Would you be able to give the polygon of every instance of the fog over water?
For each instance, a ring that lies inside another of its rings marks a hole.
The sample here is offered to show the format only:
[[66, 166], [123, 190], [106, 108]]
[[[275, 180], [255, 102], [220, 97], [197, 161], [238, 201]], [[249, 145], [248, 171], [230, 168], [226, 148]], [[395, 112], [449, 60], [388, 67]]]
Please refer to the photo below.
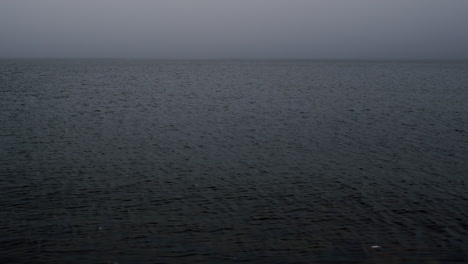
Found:
[[163, 0], [159, 1], [139, 0], [134, 1], [112, 0], [87, 0], [75, 1], [53, 0], [8, 0], [0, 2], [0, 57], [127, 57], [150, 58], [307, 58], [330, 59], [468, 59], [468, 32], [465, 27], [468, 23], [468, 0], [439, 1], [435, 0], [395, 0], [391, 1], [359, 0], [350, 1], [340, 0], [327, 1], [311, 0], [243, 0], [237, 1], [215, 0]]
[[468, 0], [47, 0], [0, 0], [0, 263], [269, 263], [273, 264], [296, 263], [468, 263], [468, 73]]

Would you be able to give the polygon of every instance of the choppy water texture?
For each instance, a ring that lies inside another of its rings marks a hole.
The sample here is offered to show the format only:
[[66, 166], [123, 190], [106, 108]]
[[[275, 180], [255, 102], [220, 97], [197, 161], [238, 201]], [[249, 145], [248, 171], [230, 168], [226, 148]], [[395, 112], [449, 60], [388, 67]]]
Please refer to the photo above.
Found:
[[468, 261], [468, 147], [468, 63], [430, 63], [269, 61], [6, 60], [0, 62], [0, 144], [0, 257], [3, 263], [239, 263], [341, 263], [447, 263]]

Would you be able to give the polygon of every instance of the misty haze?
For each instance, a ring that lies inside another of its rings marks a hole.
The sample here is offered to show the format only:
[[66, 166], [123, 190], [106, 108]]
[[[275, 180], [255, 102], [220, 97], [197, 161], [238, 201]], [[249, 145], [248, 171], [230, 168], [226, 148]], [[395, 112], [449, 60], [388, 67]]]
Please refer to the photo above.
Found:
[[0, 263], [464, 263], [468, 262], [467, 122], [468, 110], [468, 1], [402, 0], [387, 1], [367, 0], [239, 0], [235, 1], [211, 0], [93, 0], [6, 0], [0, 2]]
[[435, 0], [400, 0], [386, 1], [364, 0], [347, 1], [343, 0], [322, 1], [316, 0], [246, 0], [234, 1], [212, 0], [165, 0], [157, 1], [91, 0], [73, 1], [51, 0], [19, 0], [0, 2], [0, 57], [17, 58], [31, 57], [48, 58], [68, 57], [72, 58], [242, 58], [329, 59], [468, 59], [468, 15], [468, 1], [462, 0], [441, 1]]

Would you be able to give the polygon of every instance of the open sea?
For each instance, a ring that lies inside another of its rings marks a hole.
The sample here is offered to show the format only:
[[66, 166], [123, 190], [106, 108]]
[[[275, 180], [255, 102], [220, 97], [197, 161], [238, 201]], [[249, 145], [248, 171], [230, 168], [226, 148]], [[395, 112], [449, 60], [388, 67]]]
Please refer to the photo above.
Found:
[[422, 62], [243, 60], [25, 60], [0, 60], [0, 263], [383, 263], [468, 263], [468, 62]]

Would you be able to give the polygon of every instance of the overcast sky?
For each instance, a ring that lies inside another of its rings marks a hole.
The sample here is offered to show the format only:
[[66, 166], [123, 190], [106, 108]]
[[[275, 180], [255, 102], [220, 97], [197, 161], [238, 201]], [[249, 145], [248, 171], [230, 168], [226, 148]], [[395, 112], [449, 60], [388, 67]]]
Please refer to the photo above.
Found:
[[0, 0], [0, 57], [131, 57], [154, 58], [281, 58], [356, 59], [468, 59], [468, 0]]

